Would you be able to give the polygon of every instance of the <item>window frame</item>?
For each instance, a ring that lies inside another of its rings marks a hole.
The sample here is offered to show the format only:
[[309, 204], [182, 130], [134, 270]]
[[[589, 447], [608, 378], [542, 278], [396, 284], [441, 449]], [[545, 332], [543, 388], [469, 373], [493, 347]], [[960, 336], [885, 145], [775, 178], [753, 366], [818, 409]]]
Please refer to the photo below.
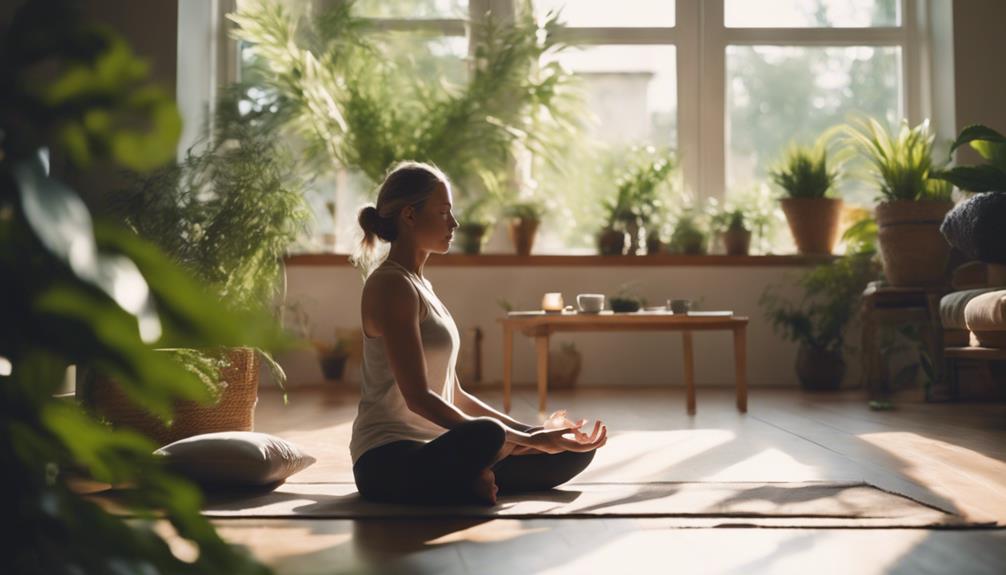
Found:
[[[952, 58], [934, 54], [934, 43], [941, 50], [952, 49], [952, 23], [940, 0], [899, 0], [901, 21], [899, 26], [812, 28], [726, 27], [724, 0], [676, 0], [675, 26], [671, 27], [567, 27], [560, 32], [562, 40], [585, 45], [605, 44], [616, 45], [674, 45], [677, 59], [677, 143], [684, 189], [699, 201], [710, 197], [722, 199], [727, 195], [727, 99], [726, 56], [727, 46], [795, 46], [802, 47], [895, 46], [901, 48], [901, 107], [907, 120], [914, 125], [929, 117], [939, 139], [952, 139], [956, 132], [952, 90], [941, 89], [937, 83], [953, 79]], [[428, 32], [468, 37], [471, 54], [471, 31], [464, 19], [373, 18], [372, 22], [381, 30]], [[224, 83], [238, 80], [240, 66], [237, 41], [218, 41], [224, 52], [217, 55], [216, 79]], [[490, 11], [502, 19], [512, 18], [517, 0], [469, 0], [469, 18], [473, 20]], [[215, 0], [220, 32], [217, 39], [229, 38], [229, 21], [223, 16], [236, 8], [237, 0]], [[341, 0], [314, 0], [317, 6], [322, 7]]]

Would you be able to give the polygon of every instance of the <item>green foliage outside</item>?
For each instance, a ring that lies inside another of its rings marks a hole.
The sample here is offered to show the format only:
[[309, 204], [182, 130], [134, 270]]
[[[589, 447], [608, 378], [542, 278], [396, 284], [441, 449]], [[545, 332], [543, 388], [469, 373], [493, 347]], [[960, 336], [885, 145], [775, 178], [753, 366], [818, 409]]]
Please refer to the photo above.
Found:
[[[135, 170], [146, 170], [173, 159], [181, 124], [172, 99], [147, 80], [146, 64], [134, 56], [122, 39], [102, 28], [82, 24], [73, 1], [26, 2], [0, 38], [0, 245], [0, 359], [0, 461], [3, 504], [10, 526], [5, 564], [13, 574], [101, 573], [246, 574], [269, 572], [243, 552], [224, 543], [199, 511], [201, 495], [194, 486], [167, 472], [151, 453], [156, 446], [137, 434], [107, 428], [71, 401], [55, 398], [68, 364], [97, 368], [114, 376], [131, 399], [167, 419], [177, 399], [209, 401], [211, 393], [195, 374], [157, 348], [193, 348], [232, 345], [273, 346], [278, 340], [274, 324], [257, 313], [228, 311], [153, 246], [120, 227], [93, 219], [79, 196], [49, 173], [49, 157], [60, 158], [81, 172], [104, 160]], [[134, 520], [112, 515], [71, 489], [68, 482], [76, 476], [128, 487], [121, 501]], [[197, 551], [191, 557], [179, 557], [154, 528], [154, 512]]]

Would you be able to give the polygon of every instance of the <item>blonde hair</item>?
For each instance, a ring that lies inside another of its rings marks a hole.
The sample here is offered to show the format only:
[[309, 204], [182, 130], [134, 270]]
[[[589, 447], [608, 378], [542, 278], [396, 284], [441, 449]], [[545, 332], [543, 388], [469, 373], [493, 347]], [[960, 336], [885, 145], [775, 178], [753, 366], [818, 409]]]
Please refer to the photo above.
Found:
[[438, 185], [449, 186], [447, 177], [434, 165], [413, 161], [403, 161], [394, 165], [389, 171], [378, 190], [376, 204], [363, 207], [358, 214], [358, 222], [363, 232], [363, 236], [357, 253], [351, 258], [354, 264], [368, 271], [375, 262], [378, 240], [390, 243], [398, 238], [398, 216], [405, 207], [410, 206], [419, 211]]

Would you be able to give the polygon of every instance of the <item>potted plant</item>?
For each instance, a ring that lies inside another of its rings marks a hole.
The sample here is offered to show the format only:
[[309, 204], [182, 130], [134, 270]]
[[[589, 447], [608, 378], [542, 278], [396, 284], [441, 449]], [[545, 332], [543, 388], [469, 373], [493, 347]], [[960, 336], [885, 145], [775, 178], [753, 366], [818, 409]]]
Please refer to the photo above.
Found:
[[632, 255], [641, 253], [641, 236], [648, 239], [651, 226], [655, 225], [667, 207], [661, 197], [661, 193], [674, 171], [677, 165], [672, 152], [652, 146], [630, 148], [623, 170], [615, 177], [616, 192], [615, 197], [606, 202], [607, 224], [602, 233], [614, 238], [612, 231], [623, 228], [628, 237], [629, 242], [625, 252]]
[[[283, 277], [282, 259], [287, 249], [304, 230], [308, 215], [302, 185], [293, 160], [255, 120], [239, 113], [240, 93], [236, 88], [220, 98], [215, 125], [204, 136], [204, 145], [198, 152], [191, 148], [182, 162], [134, 178], [132, 183], [108, 197], [109, 210], [142, 238], [152, 242], [190, 273], [228, 309], [238, 312], [269, 310], [273, 304]], [[179, 404], [170, 428], [138, 407], [110, 379], [92, 373], [79, 393], [109, 420], [133, 427], [164, 443], [192, 435], [213, 431], [251, 430], [259, 383], [259, 361], [264, 359], [281, 388], [286, 376], [266, 352], [246, 346], [221, 349], [166, 350], [188, 367], [201, 373], [216, 397], [215, 405]]]
[[487, 232], [492, 229], [495, 221], [491, 214], [491, 206], [495, 205], [494, 196], [484, 194], [466, 202], [459, 215], [459, 225], [455, 232], [458, 236], [458, 242], [460, 251], [465, 254], [479, 254], [488, 238]]
[[[267, 345], [268, 322], [224, 311], [178, 266], [116, 222], [92, 218], [92, 211], [63, 178], [67, 173], [84, 177], [100, 162], [142, 171], [174, 160], [181, 122], [172, 98], [148, 78], [147, 66], [111, 28], [84, 21], [80, 3], [28, 2], [10, 13], [9, 26], [1, 39], [5, 87], [0, 93], [0, 148], [0, 234], [0, 276], [5, 277], [0, 300], [0, 354], [6, 369], [0, 369], [4, 432], [0, 434], [0, 464], [7, 487], [0, 496], [9, 527], [4, 562], [8, 573], [94, 573], [125, 572], [251, 575], [268, 572], [244, 550], [228, 545], [201, 511], [198, 488], [167, 468], [153, 453], [156, 444], [133, 433], [113, 432], [91, 413], [57, 395], [68, 365], [96, 365], [115, 373], [134, 398], [167, 419], [176, 399], [208, 399], [209, 393], [195, 374], [151, 348], [162, 345], [227, 345], [254, 332], [258, 345]], [[127, 488], [112, 511], [78, 489], [78, 479]], [[198, 556], [172, 553], [173, 544], [198, 550]], [[169, 530], [154, 529], [139, 517], [154, 517]], [[65, 159], [49, 166], [48, 157]]]
[[842, 199], [830, 197], [838, 177], [838, 172], [829, 167], [827, 149], [819, 142], [811, 147], [792, 146], [787, 152], [780, 165], [769, 172], [770, 179], [782, 189], [785, 195], [780, 201], [799, 253], [806, 254], [831, 254], [838, 236], [838, 227], [842, 204]]
[[544, 207], [539, 201], [525, 200], [510, 204], [504, 210], [504, 215], [509, 219], [509, 231], [511, 240], [518, 255], [527, 256], [532, 250], [537, 230], [544, 212]]
[[597, 242], [598, 250], [601, 255], [622, 255], [626, 253], [629, 244], [625, 227], [627, 222], [636, 218], [631, 209], [632, 198], [630, 188], [619, 186], [614, 197], [604, 202], [605, 224], [597, 236]]
[[315, 341], [313, 342], [323, 376], [326, 381], [337, 381], [341, 380], [344, 372], [346, 363], [350, 355], [350, 351], [348, 341], [344, 338], [337, 338], [334, 344], [326, 342]]
[[932, 286], [947, 283], [945, 269], [950, 253], [950, 247], [938, 230], [943, 219], [952, 206], [952, 187], [948, 181], [936, 179], [932, 158], [934, 136], [927, 120], [912, 128], [903, 120], [897, 132], [892, 134], [874, 119], [870, 118], [846, 127], [845, 132], [851, 145], [868, 159], [872, 168], [871, 176], [879, 187], [880, 197], [875, 209], [875, 218], [878, 228], [878, 245], [887, 281], [893, 286]]
[[685, 208], [677, 218], [668, 245], [668, 250], [672, 253], [691, 255], [700, 255], [706, 253], [708, 236], [702, 224], [701, 217], [694, 208]]
[[710, 200], [710, 207], [712, 214], [710, 219], [711, 227], [717, 234], [724, 247], [725, 253], [729, 255], [748, 255], [750, 248], [752, 233], [749, 222], [749, 217], [744, 209], [724, 204], [721, 209], [717, 203]]
[[774, 329], [785, 339], [799, 344], [796, 365], [797, 376], [803, 388], [809, 390], [833, 390], [839, 387], [845, 372], [843, 348], [845, 329], [855, 314], [861, 294], [867, 285], [877, 274], [872, 252], [864, 251], [849, 254], [829, 263], [817, 267], [800, 278], [797, 283], [805, 292], [797, 304], [789, 297], [779, 294], [775, 286], [770, 286], [762, 295], [759, 301]]
[[608, 297], [608, 305], [613, 312], [620, 313], [629, 313], [638, 311], [645, 305], [646, 301], [634, 293], [633, 283], [621, 285], [618, 289], [615, 294]]
[[934, 177], [947, 181], [972, 195], [959, 204], [947, 216], [941, 225], [941, 232], [948, 241], [968, 257], [982, 261], [987, 265], [988, 285], [1006, 285], [1006, 262], [1000, 234], [1002, 208], [1006, 191], [1006, 137], [991, 128], [976, 124], [963, 129], [951, 147], [951, 154], [961, 146], [969, 144], [986, 162], [975, 166], [959, 165], [945, 171], [937, 172]]

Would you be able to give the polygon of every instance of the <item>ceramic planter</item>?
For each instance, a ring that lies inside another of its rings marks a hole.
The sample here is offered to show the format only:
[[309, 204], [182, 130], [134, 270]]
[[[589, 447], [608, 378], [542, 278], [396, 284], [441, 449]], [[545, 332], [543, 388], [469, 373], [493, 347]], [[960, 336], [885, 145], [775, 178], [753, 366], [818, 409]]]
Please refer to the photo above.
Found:
[[525, 256], [529, 255], [532, 249], [536, 234], [540, 221], [536, 219], [512, 218], [509, 223], [509, 229], [511, 240], [518, 255]]
[[939, 227], [945, 215], [954, 205], [948, 201], [917, 201], [899, 200], [878, 204], [875, 209], [875, 217], [878, 227], [878, 247], [882, 258], [885, 275], [889, 284], [896, 287], [915, 287], [938, 286], [947, 282], [946, 267], [950, 252], [950, 246], [940, 232]]
[[796, 363], [796, 370], [798, 379], [805, 390], [815, 391], [838, 390], [845, 374], [846, 366], [841, 351], [833, 351], [802, 344], [799, 348]]
[[799, 253], [804, 254], [831, 254], [838, 237], [840, 215], [843, 202], [839, 199], [827, 198], [783, 198], [780, 203], [784, 212]]

